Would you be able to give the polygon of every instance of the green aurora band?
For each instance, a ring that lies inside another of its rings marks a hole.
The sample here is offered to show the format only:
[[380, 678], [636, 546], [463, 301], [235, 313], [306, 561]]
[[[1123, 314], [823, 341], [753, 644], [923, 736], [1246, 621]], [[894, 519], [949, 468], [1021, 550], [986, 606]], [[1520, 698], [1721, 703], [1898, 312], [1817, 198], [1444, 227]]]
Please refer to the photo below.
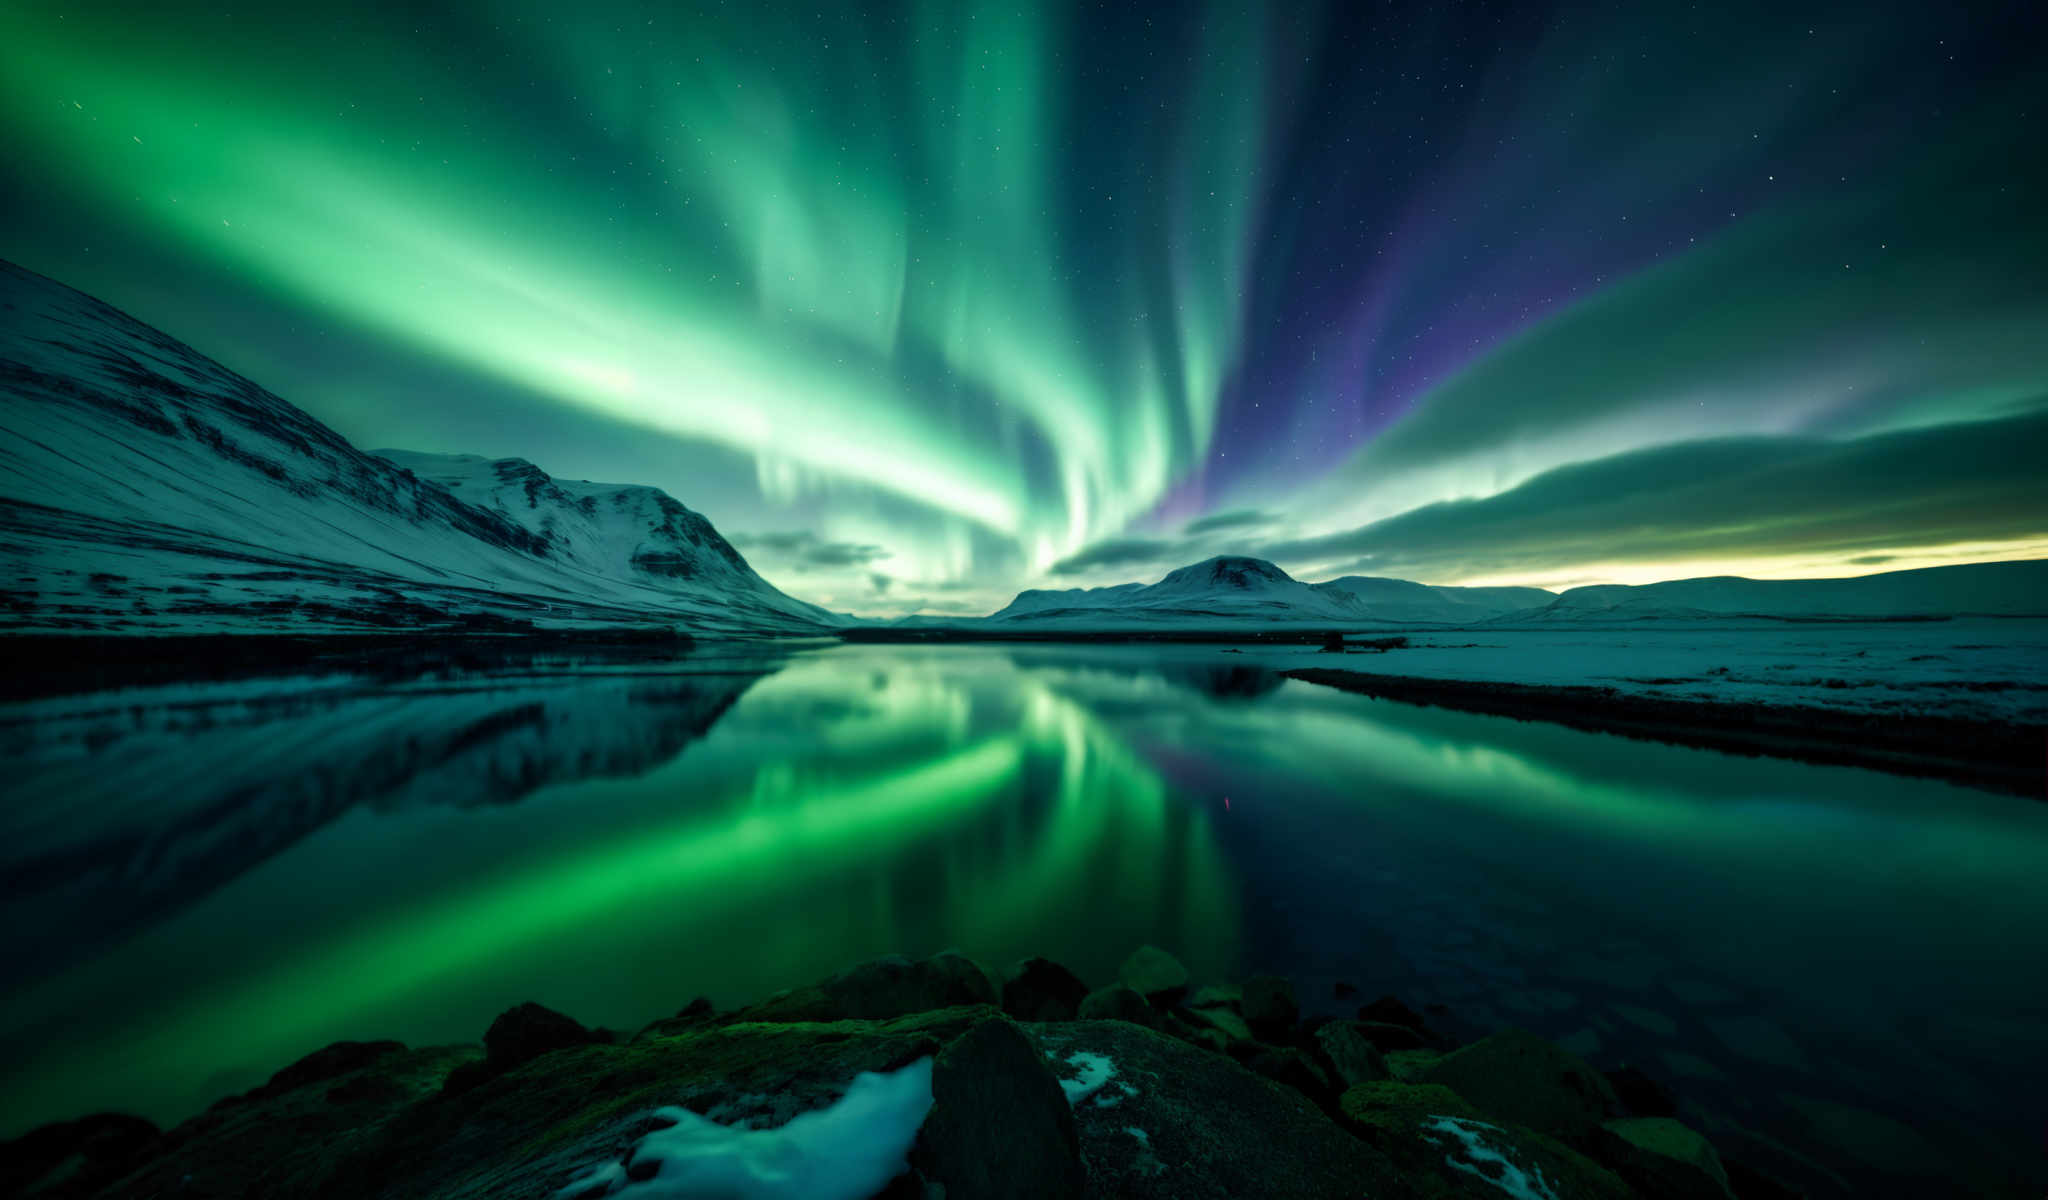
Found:
[[[30, 0], [0, 10], [0, 204], [7, 256], [101, 295], [230, 362], [365, 444], [522, 455], [561, 475], [634, 473], [706, 511], [738, 540], [793, 527], [866, 552], [817, 560], [752, 549], [771, 578], [804, 596], [872, 611], [983, 610], [1106, 538], [1158, 538], [1157, 560], [1103, 569], [1105, 580], [1223, 550], [1293, 549], [1292, 569], [1425, 569], [1437, 583], [1497, 575], [1483, 551], [1450, 561], [1365, 535], [1323, 554], [1317, 543], [1430, 504], [1490, 497], [1570, 463], [1728, 435], [1850, 437], [2035, 412], [2048, 394], [2048, 258], [2041, 165], [2012, 149], [2037, 134], [2042, 68], [2011, 60], [2012, 6], [1958, 9], [1943, 39], [1927, 15], [1657, 14], [1477, 7], [1443, 18], [1223, 4], [1109, 16], [1055, 3], [924, 3], [859, 7], [466, 4], [224, 13], [181, 3], [74, 7]], [[1563, 554], [1515, 565], [1518, 581], [1652, 577], [1702, 563], [1767, 573], [1844, 573], [1873, 546], [1774, 542], [1734, 528], [1682, 562]], [[2022, 533], [1901, 527], [1883, 550], [1899, 562], [2010, 556], [2048, 545], [2048, 503]], [[1273, 513], [1270, 528], [1183, 539], [1191, 518], [1246, 506]]]

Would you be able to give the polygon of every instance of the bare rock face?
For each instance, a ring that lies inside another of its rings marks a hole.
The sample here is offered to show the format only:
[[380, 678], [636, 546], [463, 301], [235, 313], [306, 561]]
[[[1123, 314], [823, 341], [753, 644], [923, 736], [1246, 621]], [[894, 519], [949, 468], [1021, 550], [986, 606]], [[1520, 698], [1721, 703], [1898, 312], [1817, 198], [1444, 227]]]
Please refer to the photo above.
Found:
[[947, 1200], [1072, 1200], [1083, 1195], [1085, 1179], [1074, 1118], [1062, 1088], [1035, 1047], [1013, 1023], [1001, 1019], [985, 1021], [958, 1038], [936, 1057], [932, 1079], [933, 1101], [912, 1160], [928, 1178], [944, 1187]]

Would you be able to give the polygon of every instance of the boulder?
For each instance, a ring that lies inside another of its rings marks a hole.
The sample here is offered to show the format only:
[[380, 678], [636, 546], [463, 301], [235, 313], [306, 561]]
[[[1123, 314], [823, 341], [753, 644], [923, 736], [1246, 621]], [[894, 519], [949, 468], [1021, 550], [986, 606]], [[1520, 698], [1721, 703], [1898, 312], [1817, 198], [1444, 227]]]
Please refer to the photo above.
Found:
[[0, 1143], [0, 1196], [87, 1194], [124, 1173], [127, 1166], [150, 1150], [160, 1135], [156, 1125], [142, 1118], [125, 1114], [103, 1113], [39, 1127], [14, 1140]]
[[566, 1015], [528, 1001], [498, 1015], [484, 1035], [484, 1059], [466, 1063], [449, 1072], [442, 1089], [450, 1095], [467, 1091], [484, 1082], [550, 1052], [607, 1040]]
[[520, 1065], [550, 1051], [588, 1044], [597, 1040], [591, 1032], [574, 1019], [533, 1002], [526, 1002], [499, 1014], [483, 1036], [487, 1064], [501, 1070]]
[[827, 998], [833, 1003], [837, 1019], [880, 1020], [962, 1005], [996, 1004], [997, 995], [985, 972], [976, 964], [957, 953], [945, 952], [915, 963], [901, 956], [891, 956], [860, 964], [829, 979], [821, 987]]
[[1419, 1033], [1425, 1032], [1427, 1027], [1423, 1017], [1392, 995], [1384, 995], [1357, 1010], [1359, 1019], [1365, 1021], [1407, 1027]]
[[1581, 1060], [1535, 1034], [1511, 1028], [1449, 1054], [1417, 1074], [1419, 1082], [1445, 1084], [1492, 1118], [1570, 1140], [1584, 1136], [1608, 1118], [1615, 1106], [1615, 1097], [1605, 1078]]
[[1009, 1020], [983, 1021], [947, 1047], [936, 1058], [932, 1081], [934, 1105], [925, 1121], [912, 1159], [927, 1178], [943, 1186], [948, 1200], [1062, 1200], [1081, 1196], [1085, 1182], [1074, 1116], [1062, 1088], [1036, 1048]]
[[1245, 981], [1242, 994], [1242, 1015], [1254, 1034], [1264, 1040], [1275, 1042], [1286, 1041], [1299, 1019], [1299, 1011], [1292, 984], [1283, 978], [1260, 974]]
[[1078, 1006], [1078, 1018], [1082, 1020], [1120, 1020], [1156, 1029], [1162, 1026], [1162, 1015], [1136, 990], [1125, 984], [1119, 983], [1102, 988], [1088, 994]]
[[1219, 1048], [1227, 1048], [1231, 1043], [1252, 1041], [1255, 1035], [1246, 1020], [1230, 1007], [1188, 1008], [1177, 1011], [1176, 1015], [1195, 1028], [1213, 1031], [1220, 1040], [1217, 1044]]
[[1362, 1020], [1354, 1023], [1354, 1028], [1367, 1040], [1384, 1053], [1392, 1053], [1398, 1051], [1428, 1049], [1431, 1043], [1424, 1034], [1408, 1026]]
[[1242, 992], [1239, 988], [1227, 985], [1205, 984], [1195, 989], [1184, 1002], [1189, 1008], [1227, 1008], [1235, 1012], [1242, 1012]]
[[1358, 1085], [1392, 1078], [1392, 1072], [1384, 1056], [1350, 1022], [1336, 1021], [1319, 1025], [1314, 1034], [1317, 1045], [1342, 1087], [1347, 1089]]
[[997, 991], [980, 965], [950, 950], [917, 962], [897, 954], [858, 964], [814, 986], [781, 993], [743, 1011], [741, 1018], [748, 1021], [793, 1021], [884, 1020], [960, 1006], [996, 1004]]
[[1669, 1117], [1639, 1117], [1607, 1121], [1602, 1128], [1625, 1145], [1594, 1150], [1621, 1176], [1643, 1194], [1677, 1200], [1734, 1200], [1726, 1170], [1711, 1143], [1699, 1133]]
[[1220, 1056], [1127, 1023], [1082, 1021], [1020, 1027], [1069, 1085], [1095, 1084], [1093, 1093], [1078, 1092], [1074, 1108], [1090, 1196], [1131, 1200], [1212, 1200], [1256, 1196], [1396, 1200], [1412, 1200], [1420, 1194], [1395, 1171], [1385, 1157], [1339, 1127], [1300, 1094], [1257, 1075]]
[[1030, 1021], [1062, 1021], [1074, 1019], [1088, 990], [1080, 978], [1063, 966], [1044, 958], [1033, 958], [1020, 962], [1003, 985], [1001, 997], [1003, 1010], [1016, 1019]]
[[1538, 1132], [1485, 1118], [1453, 1090], [1437, 1084], [1417, 1085], [1383, 1081], [1347, 1089], [1339, 1102], [1340, 1113], [1360, 1137], [1389, 1156], [1417, 1188], [1429, 1196], [1498, 1200], [1504, 1195], [1552, 1200], [1634, 1200], [1634, 1195], [1620, 1178], [1578, 1152]]
[[1183, 965], [1168, 952], [1146, 944], [1134, 952], [1124, 961], [1119, 971], [1120, 981], [1142, 995], [1148, 1002], [1163, 1007], [1169, 1007], [1179, 1002], [1187, 992], [1189, 977]]
[[269, 1081], [249, 1096], [273, 1096], [313, 1083], [326, 1081], [369, 1065], [387, 1055], [404, 1051], [406, 1047], [401, 1042], [385, 1040], [368, 1042], [346, 1041], [333, 1043], [300, 1059], [272, 1075]]
[[1258, 1074], [1293, 1088], [1321, 1106], [1333, 1102], [1340, 1091], [1323, 1068], [1307, 1053], [1297, 1048], [1264, 1046], [1244, 1060], [1244, 1065]]
[[1675, 1117], [1677, 1113], [1677, 1101], [1670, 1091], [1657, 1081], [1635, 1067], [1625, 1066], [1603, 1073], [1615, 1093], [1622, 1110], [1629, 1115], [1639, 1117]]
[[1403, 1082], [1414, 1082], [1420, 1079], [1421, 1074], [1444, 1057], [1441, 1051], [1425, 1049], [1409, 1049], [1389, 1052], [1384, 1055], [1392, 1077]]

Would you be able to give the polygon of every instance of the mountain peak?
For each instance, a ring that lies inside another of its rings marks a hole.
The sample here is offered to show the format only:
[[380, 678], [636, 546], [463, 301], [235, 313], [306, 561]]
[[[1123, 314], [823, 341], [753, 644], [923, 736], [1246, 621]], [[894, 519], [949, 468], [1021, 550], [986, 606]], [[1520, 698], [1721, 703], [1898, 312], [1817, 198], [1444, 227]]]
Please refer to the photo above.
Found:
[[1157, 586], [1247, 589], [1268, 584], [1293, 583], [1292, 577], [1269, 561], [1247, 556], [1226, 556], [1216, 557], [1175, 570], [1163, 578]]

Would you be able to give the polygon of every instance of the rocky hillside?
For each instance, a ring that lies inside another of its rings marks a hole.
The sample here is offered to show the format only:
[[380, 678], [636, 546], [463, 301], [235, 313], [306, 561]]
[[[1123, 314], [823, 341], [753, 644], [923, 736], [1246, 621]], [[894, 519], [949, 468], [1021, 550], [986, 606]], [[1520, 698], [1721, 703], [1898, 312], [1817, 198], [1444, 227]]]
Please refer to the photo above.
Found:
[[1553, 1044], [1514, 1030], [1455, 1047], [1397, 1000], [1381, 998], [1348, 1019], [1302, 1019], [1290, 985], [1273, 977], [1196, 989], [1173, 958], [1148, 946], [1130, 957], [1113, 983], [1095, 989], [1047, 959], [1020, 962], [997, 981], [962, 956], [877, 960], [733, 1014], [699, 1001], [633, 1035], [593, 1029], [532, 1003], [507, 1010], [476, 1045], [411, 1049], [394, 1042], [343, 1042], [318, 1051], [168, 1132], [112, 1113], [45, 1127], [0, 1148], [0, 1189], [49, 1196], [443, 1197], [804, 1196], [814, 1200], [1123, 1197], [1199, 1200], [1260, 1196], [1449, 1200], [1769, 1200], [1800, 1195], [1775, 1177], [1802, 1160], [1790, 1148], [1766, 1170], [1729, 1160], [1675, 1116], [1675, 1099], [1637, 1071], [1600, 1072]]
[[528, 463], [482, 465], [505, 489], [532, 490], [530, 507], [493, 503], [500, 495], [457, 495], [438, 479], [480, 460], [420, 459], [428, 477], [356, 448], [311, 416], [190, 348], [104, 304], [10, 264], [0, 264], [0, 629], [12, 632], [174, 633], [665, 626], [706, 633], [814, 631], [830, 620], [818, 609], [786, 597], [758, 577], [704, 519], [655, 489], [556, 484]]

